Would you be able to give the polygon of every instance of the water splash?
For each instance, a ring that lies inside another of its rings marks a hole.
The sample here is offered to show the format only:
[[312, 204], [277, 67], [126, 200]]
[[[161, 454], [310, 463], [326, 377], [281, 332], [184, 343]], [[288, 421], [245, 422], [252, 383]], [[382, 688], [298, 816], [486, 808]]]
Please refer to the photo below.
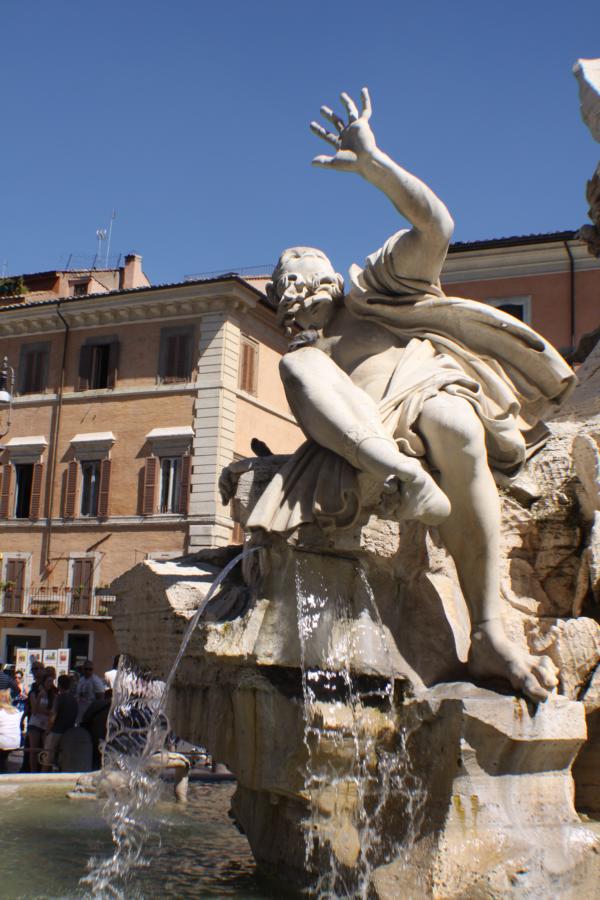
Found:
[[113, 699], [107, 725], [107, 734], [103, 753], [102, 786], [107, 795], [103, 813], [111, 829], [114, 850], [109, 858], [102, 860], [92, 858], [88, 864], [88, 872], [79, 883], [86, 891], [85, 896], [110, 900], [130, 900], [138, 895], [131, 884], [136, 870], [149, 866], [148, 847], [152, 840], [160, 840], [160, 827], [163, 823], [154, 810], [160, 794], [160, 781], [157, 760], [170, 745], [169, 720], [165, 712], [171, 687], [180, 663], [203, 613], [221, 585], [236, 566], [261, 548], [253, 545], [236, 555], [220, 572], [188, 624], [178, 652], [165, 682], [154, 679], [150, 673], [142, 671], [130, 657], [121, 657], [113, 691]]
[[[387, 676], [362, 680], [352, 670], [352, 661], [357, 658], [358, 619], [354, 612], [352, 600], [317, 578], [308, 560], [298, 560], [296, 567], [297, 606], [305, 722], [304, 739], [307, 756], [305, 787], [309, 800], [309, 814], [305, 822], [305, 867], [313, 879], [309, 895], [320, 899], [345, 897], [366, 899], [371, 894], [373, 869], [407, 853], [420, 833], [424, 811], [425, 793], [410, 758], [409, 745], [416, 723], [409, 725], [397, 711], [394, 700], [394, 670], [387, 643], [383, 644]], [[359, 586], [372, 620], [381, 636], [386, 633], [365, 571], [359, 569]], [[315, 654], [323, 651], [324, 624], [335, 636], [325, 651], [321, 665], [315, 665]], [[390, 816], [397, 826], [390, 830]]]

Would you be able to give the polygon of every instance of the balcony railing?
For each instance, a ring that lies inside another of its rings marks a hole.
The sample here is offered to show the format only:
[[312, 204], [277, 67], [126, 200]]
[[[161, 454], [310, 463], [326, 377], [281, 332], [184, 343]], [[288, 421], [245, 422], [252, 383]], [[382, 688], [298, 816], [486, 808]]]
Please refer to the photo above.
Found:
[[82, 617], [107, 618], [112, 615], [111, 609], [117, 597], [102, 589], [98, 589], [87, 593], [67, 588], [58, 588], [36, 589], [19, 593], [9, 588], [5, 588], [1, 593], [1, 602], [0, 615], [20, 615], [66, 617]]

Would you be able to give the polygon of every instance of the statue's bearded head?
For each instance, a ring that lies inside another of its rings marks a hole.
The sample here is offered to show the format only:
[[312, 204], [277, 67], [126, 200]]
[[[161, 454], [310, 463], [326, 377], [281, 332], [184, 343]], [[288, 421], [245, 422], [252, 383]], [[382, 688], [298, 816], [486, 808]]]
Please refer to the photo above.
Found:
[[281, 255], [272, 275], [272, 280], [266, 286], [267, 294], [270, 300], [277, 305], [278, 321], [285, 326], [287, 332], [291, 334], [291, 327], [294, 322], [303, 329], [321, 329], [329, 318], [334, 302], [342, 298], [344, 284], [342, 276], [336, 273], [326, 255], [321, 250], [305, 247], [296, 247], [285, 250]]

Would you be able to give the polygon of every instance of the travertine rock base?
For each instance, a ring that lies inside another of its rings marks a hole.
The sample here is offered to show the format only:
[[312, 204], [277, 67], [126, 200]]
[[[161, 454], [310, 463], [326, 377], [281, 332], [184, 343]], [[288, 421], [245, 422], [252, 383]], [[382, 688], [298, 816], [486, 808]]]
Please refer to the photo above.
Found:
[[[600, 879], [600, 860], [596, 838], [580, 824], [574, 809], [571, 765], [586, 736], [584, 704], [557, 695], [536, 709], [522, 700], [460, 682], [425, 688], [421, 678], [411, 676], [387, 626], [372, 620], [354, 559], [330, 559], [305, 571], [303, 589], [309, 592], [335, 563], [338, 588], [353, 601], [354, 618], [347, 618], [345, 644], [333, 611], [308, 648], [310, 665], [342, 669], [349, 660], [336, 659], [335, 647], [348, 650], [358, 700], [391, 679], [394, 684], [392, 701], [379, 694], [373, 702], [333, 702], [317, 694], [310, 711], [312, 731], [306, 736], [298, 635], [290, 616], [294, 601], [268, 595], [278, 585], [292, 591], [294, 570], [285, 554], [298, 552], [283, 544], [259, 554], [263, 594], [243, 611], [243, 585], [232, 582], [215, 602], [217, 610], [235, 610], [230, 621], [205, 622], [196, 633], [175, 682], [169, 709], [174, 730], [184, 738], [204, 744], [215, 758], [227, 764], [239, 779], [231, 813], [247, 836], [256, 859], [264, 870], [289, 885], [303, 886], [311, 879], [310, 867], [332, 867], [345, 884], [359, 884], [366, 876], [380, 900], [402, 897], [476, 898], [593, 896]], [[178, 648], [185, 625], [228, 554], [222, 549], [214, 562], [147, 562], [120, 578], [115, 622], [121, 648], [164, 677]], [[360, 818], [364, 811], [374, 816], [373, 826], [380, 834], [366, 860], [361, 854], [371, 826]], [[307, 864], [305, 845], [307, 821], [314, 841], [314, 854]], [[314, 774], [329, 774], [306, 785], [307, 765]], [[375, 584], [378, 601], [385, 607], [385, 590]]]

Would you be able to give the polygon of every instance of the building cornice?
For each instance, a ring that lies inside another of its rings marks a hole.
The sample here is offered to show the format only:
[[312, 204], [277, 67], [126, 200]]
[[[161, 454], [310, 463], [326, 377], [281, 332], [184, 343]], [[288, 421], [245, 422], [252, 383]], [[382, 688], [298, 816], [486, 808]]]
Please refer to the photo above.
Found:
[[139, 289], [131, 292], [102, 294], [80, 298], [72, 298], [0, 309], [0, 337], [31, 335], [65, 331], [57, 315], [57, 308], [72, 330], [102, 327], [119, 327], [144, 321], [182, 319], [217, 311], [231, 314], [251, 310], [260, 302], [260, 296], [243, 282], [232, 280], [218, 283], [194, 284], [183, 284], [172, 287]]
[[441, 280], [443, 284], [471, 281], [488, 280], [569, 272], [570, 264], [566, 243], [572, 253], [576, 272], [596, 270], [600, 270], [600, 260], [590, 255], [585, 244], [581, 241], [569, 240], [568, 242], [558, 241], [487, 247], [476, 249], [455, 249], [448, 254], [442, 270]]
[[[161, 384], [142, 386], [120, 387], [82, 391], [64, 392], [62, 399], [63, 403], [83, 402], [88, 403], [92, 400], [101, 400], [122, 399], [129, 396], [150, 396], [170, 394], [182, 395], [187, 394], [196, 394], [199, 386], [194, 382], [177, 384]], [[13, 407], [41, 406], [56, 403], [59, 397], [55, 392], [42, 394], [17, 396], [13, 401]]]
[[[128, 515], [118, 516], [110, 516], [106, 518], [86, 517], [67, 519], [57, 517], [51, 519], [52, 528], [59, 528], [83, 530], [105, 530], [143, 526], [154, 528], [183, 528], [191, 521], [191, 517], [173, 513], [175, 514], [158, 514], [151, 516]], [[8, 518], [1, 520], [3, 532], [8, 533], [11, 529], [22, 530], [38, 530], [47, 528], [50, 522], [47, 518], [35, 520]]]

